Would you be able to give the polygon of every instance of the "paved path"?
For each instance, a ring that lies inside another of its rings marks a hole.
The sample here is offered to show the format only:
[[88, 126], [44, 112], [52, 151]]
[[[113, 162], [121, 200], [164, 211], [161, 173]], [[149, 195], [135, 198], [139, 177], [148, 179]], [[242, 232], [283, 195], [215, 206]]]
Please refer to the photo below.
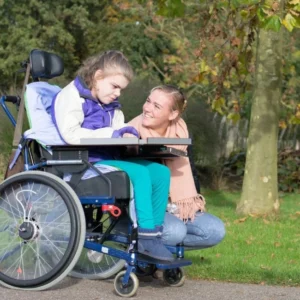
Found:
[[[197, 281], [187, 280], [184, 286], [178, 288], [165, 286], [161, 280], [149, 278], [141, 280], [137, 295], [130, 299], [157, 300], [191, 300], [195, 299], [212, 300], [300, 300], [300, 288], [270, 286], [250, 285], [203, 281]], [[30, 300], [34, 299], [43, 300], [65, 300], [69, 299], [74, 300], [102, 300], [123, 299], [114, 294], [113, 280], [97, 281], [75, 279], [67, 277], [62, 283], [49, 290], [38, 292], [15, 290], [11, 290], [0, 287], [0, 299], [11, 300]]]

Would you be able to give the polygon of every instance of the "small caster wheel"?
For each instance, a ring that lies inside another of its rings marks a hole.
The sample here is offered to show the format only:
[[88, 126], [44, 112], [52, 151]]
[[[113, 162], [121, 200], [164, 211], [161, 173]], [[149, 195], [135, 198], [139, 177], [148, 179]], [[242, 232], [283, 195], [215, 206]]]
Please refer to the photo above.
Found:
[[125, 285], [124, 286], [122, 282], [126, 271], [120, 271], [116, 276], [114, 280], [114, 287], [117, 294], [122, 297], [131, 297], [135, 295], [139, 286], [139, 281], [137, 277], [134, 273], [130, 273], [130, 276], [127, 284]]
[[185, 281], [185, 277], [184, 272], [182, 268], [177, 268], [173, 269], [168, 269], [164, 270], [163, 274], [163, 278], [164, 282], [170, 286], [175, 287], [179, 287], [183, 285]]

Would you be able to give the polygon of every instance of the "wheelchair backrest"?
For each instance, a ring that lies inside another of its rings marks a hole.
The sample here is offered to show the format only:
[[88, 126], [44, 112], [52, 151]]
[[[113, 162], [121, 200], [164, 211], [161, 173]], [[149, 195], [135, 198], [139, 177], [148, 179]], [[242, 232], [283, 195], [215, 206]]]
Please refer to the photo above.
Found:
[[34, 139], [38, 141], [42, 146], [49, 145], [61, 145], [65, 144], [60, 135], [55, 125], [52, 120], [51, 115], [51, 108], [52, 102], [55, 96], [61, 89], [61, 88], [55, 85], [52, 85], [46, 82], [34, 82], [27, 85], [24, 98], [27, 116], [30, 125], [30, 129], [26, 131], [23, 135], [26, 138]]
[[27, 132], [27, 136], [31, 134], [30, 138], [36, 139], [41, 145], [52, 145], [50, 144], [59, 145], [64, 144], [61, 139], [57, 130], [51, 119], [51, 107], [53, 99], [57, 93], [62, 89], [57, 86], [44, 82], [36, 82], [40, 79], [50, 79], [61, 75], [64, 71], [64, 64], [62, 58], [58, 55], [37, 49], [33, 49], [29, 54], [30, 74], [35, 82], [26, 84], [26, 87], [24, 95], [24, 99], [27, 116], [31, 130]]
[[55, 96], [61, 89], [60, 87], [44, 82], [39, 82], [39, 79], [50, 79], [61, 75], [64, 70], [64, 63], [60, 56], [41, 50], [35, 49], [31, 51], [29, 56], [30, 72], [34, 82], [27, 84], [24, 95], [24, 101], [27, 116], [30, 127], [23, 135], [26, 138], [36, 139], [41, 146], [50, 145], [60, 145], [65, 144], [61, 138], [51, 118], [51, 108], [52, 102]]

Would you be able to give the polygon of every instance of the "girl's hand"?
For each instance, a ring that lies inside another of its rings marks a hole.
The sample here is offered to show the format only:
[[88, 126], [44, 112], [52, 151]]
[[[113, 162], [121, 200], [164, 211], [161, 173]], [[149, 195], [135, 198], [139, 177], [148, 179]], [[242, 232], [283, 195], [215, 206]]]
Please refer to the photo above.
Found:
[[139, 138], [139, 134], [137, 130], [133, 127], [131, 126], [127, 126], [125, 127], [124, 127], [114, 131], [112, 135], [112, 138], [119, 138], [123, 137], [124, 134], [130, 134], [135, 136]]

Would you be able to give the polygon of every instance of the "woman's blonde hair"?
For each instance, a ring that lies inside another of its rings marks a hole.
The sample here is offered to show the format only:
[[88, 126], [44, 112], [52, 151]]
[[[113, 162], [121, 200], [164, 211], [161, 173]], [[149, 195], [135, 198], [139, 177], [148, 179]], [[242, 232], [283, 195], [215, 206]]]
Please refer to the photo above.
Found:
[[95, 78], [95, 74], [98, 70], [102, 70], [102, 78], [111, 75], [115, 75], [119, 74], [124, 76], [129, 82], [133, 79], [134, 73], [132, 68], [128, 61], [128, 60], [122, 52], [114, 50], [110, 50], [103, 53], [90, 57], [84, 61], [82, 65], [77, 72], [77, 75], [81, 77], [90, 89], [92, 88]]
[[170, 96], [173, 102], [172, 109], [172, 111], [176, 111], [176, 110], [181, 114], [183, 113], [187, 106], [187, 101], [185, 96], [181, 90], [175, 86], [171, 85], [161, 85], [153, 88], [150, 92], [151, 93], [156, 90], [159, 90]]

